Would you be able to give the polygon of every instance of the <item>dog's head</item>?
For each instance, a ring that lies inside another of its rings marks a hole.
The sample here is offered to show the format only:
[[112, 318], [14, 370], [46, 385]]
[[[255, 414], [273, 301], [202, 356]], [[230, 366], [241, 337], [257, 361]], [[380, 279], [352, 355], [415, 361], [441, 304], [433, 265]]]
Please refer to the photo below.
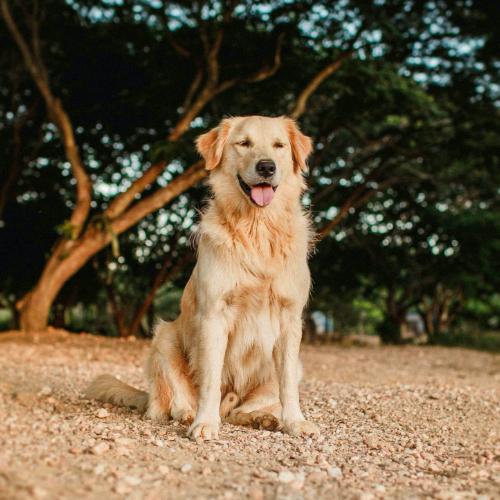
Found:
[[215, 128], [197, 138], [197, 148], [205, 160], [207, 170], [215, 169], [212, 175], [218, 178], [218, 184], [223, 185], [226, 194], [243, 197], [254, 207], [266, 207], [273, 201], [275, 194], [285, 190], [284, 186], [298, 186], [298, 193], [303, 185], [301, 171], [307, 171], [306, 160], [312, 149], [312, 141], [300, 131], [295, 121], [285, 117], [274, 118], [258, 116], [226, 118]]

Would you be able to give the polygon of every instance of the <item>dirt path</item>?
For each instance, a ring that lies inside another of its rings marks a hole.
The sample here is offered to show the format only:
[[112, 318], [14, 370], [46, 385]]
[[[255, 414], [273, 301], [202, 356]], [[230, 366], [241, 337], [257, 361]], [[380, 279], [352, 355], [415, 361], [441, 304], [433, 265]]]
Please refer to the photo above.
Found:
[[135, 498], [140, 499], [320, 499], [430, 498], [447, 499], [500, 499], [500, 356], [459, 349], [411, 347], [374, 349], [303, 347], [304, 379], [300, 387], [304, 414], [319, 425], [323, 435], [317, 440], [292, 438], [286, 435], [223, 425], [219, 441], [199, 444], [184, 438], [184, 428], [173, 421], [161, 424], [145, 421], [139, 413], [81, 399], [85, 385], [96, 375], [107, 372], [144, 389], [144, 362], [148, 347], [148, 341], [120, 341], [91, 336], [53, 332], [47, 335], [0, 334], [0, 498], [91, 499]]

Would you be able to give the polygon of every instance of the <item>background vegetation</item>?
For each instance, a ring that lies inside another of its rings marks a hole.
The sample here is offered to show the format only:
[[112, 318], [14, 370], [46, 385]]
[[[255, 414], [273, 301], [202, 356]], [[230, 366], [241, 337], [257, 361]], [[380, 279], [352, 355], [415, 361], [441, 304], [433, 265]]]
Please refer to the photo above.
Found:
[[195, 260], [189, 243], [205, 193], [203, 163], [194, 151], [193, 139], [227, 115], [293, 115], [316, 145], [307, 180], [310, 187], [302, 202], [311, 209], [320, 240], [311, 261], [314, 289], [309, 311], [321, 311], [334, 332], [380, 333], [386, 342], [403, 342], [408, 335], [410, 316], [421, 318], [429, 343], [461, 343], [491, 349], [500, 347], [500, 109], [500, 3], [483, 0], [394, 0], [246, 1], [74, 0], [25, 1], [1, 0], [0, 39], [0, 328], [46, 329], [47, 325], [118, 335], [148, 335], [155, 315], [176, 316], [181, 292]]

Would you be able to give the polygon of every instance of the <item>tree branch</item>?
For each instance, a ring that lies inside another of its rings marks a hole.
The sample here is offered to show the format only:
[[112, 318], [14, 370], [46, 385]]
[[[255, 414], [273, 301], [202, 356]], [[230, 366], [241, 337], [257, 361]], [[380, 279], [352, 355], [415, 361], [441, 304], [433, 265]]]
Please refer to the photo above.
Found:
[[[163, 188], [159, 190], [155, 193], [145, 198], [134, 205], [128, 210], [117, 217], [111, 222], [111, 226], [116, 234], [120, 234], [149, 214], [157, 210], [173, 199], [187, 189], [206, 177], [207, 173], [204, 167], [204, 161], [201, 160], [190, 166], [185, 172], [171, 181]], [[111, 241], [111, 237], [108, 233], [106, 237], [106, 244]]]
[[296, 119], [300, 117], [305, 111], [307, 102], [312, 93], [315, 91], [324, 80], [341, 66], [344, 61], [350, 57], [356, 51], [350, 50], [343, 54], [334, 61], [328, 65], [316, 75], [302, 91], [299, 96], [296, 104], [293, 110], [289, 114], [290, 117]]
[[[369, 175], [365, 179], [353, 192], [342, 206], [337, 214], [325, 227], [318, 235], [318, 241], [326, 237], [335, 226], [346, 216], [350, 209], [354, 207], [356, 203], [360, 200], [368, 184], [376, 179], [379, 174], [386, 166], [390, 159], [381, 163], [371, 171]], [[373, 190], [372, 194], [377, 191]]]
[[167, 160], [162, 160], [153, 164], [140, 178], [136, 179], [128, 189], [114, 198], [105, 213], [111, 220], [123, 213], [136, 198], [136, 196], [142, 192], [147, 186], [152, 184], [163, 171], [167, 164]]
[[217, 89], [217, 93], [220, 93], [224, 91], [238, 83], [252, 83], [261, 81], [275, 75], [281, 64], [281, 52], [282, 44], [285, 34], [281, 33], [278, 38], [275, 51], [274, 60], [272, 65], [265, 65], [254, 73], [249, 75], [228, 80], [220, 84]]
[[[45, 100], [50, 117], [61, 133], [66, 155], [71, 165], [72, 173], [76, 181], [77, 195], [76, 206], [71, 215], [69, 223], [74, 227], [73, 237], [77, 237], [82, 230], [90, 210], [92, 185], [83, 165], [77, 148], [72, 125], [70, 120], [61, 103], [60, 99], [56, 99], [51, 92], [47, 72], [42, 60], [35, 57], [29, 48], [12, 17], [6, 0], [0, 0], [0, 7], [5, 21], [13, 37], [36, 84]], [[38, 52], [38, 36], [38, 26], [33, 32], [35, 48]]]

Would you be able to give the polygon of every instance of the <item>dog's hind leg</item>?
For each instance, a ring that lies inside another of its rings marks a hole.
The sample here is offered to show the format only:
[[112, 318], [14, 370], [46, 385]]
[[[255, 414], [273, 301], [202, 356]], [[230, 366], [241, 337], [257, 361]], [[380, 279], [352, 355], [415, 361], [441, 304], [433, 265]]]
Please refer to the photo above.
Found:
[[235, 425], [246, 425], [251, 426], [256, 429], [260, 429], [273, 431], [278, 429], [280, 426], [281, 405], [279, 399], [279, 390], [276, 378], [273, 376], [269, 381], [253, 389], [245, 398], [243, 404], [235, 409], [226, 417], [225, 422]]
[[155, 328], [155, 333], [148, 365], [148, 375], [150, 387], [150, 398], [146, 416], [157, 421], [166, 418], [170, 415], [173, 419], [185, 424], [189, 424], [194, 420], [196, 395], [192, 385], [187, 363], [179, 345], [176, 322], [169, 323], [161, 321]]

